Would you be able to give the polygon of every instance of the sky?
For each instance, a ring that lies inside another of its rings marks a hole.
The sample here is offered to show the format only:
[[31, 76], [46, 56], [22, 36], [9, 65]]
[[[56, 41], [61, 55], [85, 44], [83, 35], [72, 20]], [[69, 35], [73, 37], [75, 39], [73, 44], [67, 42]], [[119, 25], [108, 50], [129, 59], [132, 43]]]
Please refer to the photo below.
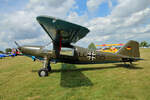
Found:
[[55, 17], [81, 25], [88, 28], [90, 31], [87, 36], [77, 42], [75, 45], [86, 47], [92, 42], [96, 44], [125, 43], [129, 40], [135, 40], [139, 42], [144, 41], [150, 42], [150, 0], [0, 0], [0, 50], [5, 50], [5, 48], [12, 48], [16, 47], [13, 41], [17, 41], [20, 45], [44, 45], [50, 42], [51, 40], [45, 32], [41, 27], [36, 20], [36, 17], [40, 15], [46, 15]]

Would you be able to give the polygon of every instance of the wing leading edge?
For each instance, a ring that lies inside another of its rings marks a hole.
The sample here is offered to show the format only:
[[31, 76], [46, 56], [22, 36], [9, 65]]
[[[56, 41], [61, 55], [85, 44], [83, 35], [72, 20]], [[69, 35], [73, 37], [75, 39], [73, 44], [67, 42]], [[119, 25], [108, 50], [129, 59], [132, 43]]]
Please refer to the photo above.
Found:
[[63, 44], [66, 44], [75, 43], [87, 35], [89, 31], [88, 29], [82, 26], [68, 22], [63, 20], [48, 16], [39, 16], [38, 15], [37, 20], [42, 27], [54, 42], [59, 43], [61, 39], [61, 43]]

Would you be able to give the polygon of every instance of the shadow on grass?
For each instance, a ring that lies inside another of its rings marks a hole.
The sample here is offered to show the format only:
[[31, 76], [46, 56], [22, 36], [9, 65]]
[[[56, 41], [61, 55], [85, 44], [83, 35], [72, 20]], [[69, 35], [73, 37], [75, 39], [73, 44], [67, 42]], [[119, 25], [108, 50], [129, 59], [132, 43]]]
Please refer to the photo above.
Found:
[[[115, 64], [114, 66], [102, 67], [95, 67], [81, 68], [76, 68], [74, 64], [62, 64], [62, 66], [66, 65], [66, 67], [62, 67], [61, 69], [52, 69], [52, 71], [50, 73], [65, 72], [72, 72], [76, 71], [74, 72], [79, 71], [85, 71], [100, 70], [109, 69], [118, 68], [122, 68], [120, 67], [124, 68], [136, 70], [139, 69], [144, 69], [141, 67], [136, 67], [137, 64], [131, 64], [133, 65], [127, 64]], [[38, 70], [32, 70], [32, 72], [38, 72]]]
[[87, 77], [81, 72], [83, 71], [98, 70], [106, 69], [119, 68], [121, 67], [131, 69], [144, 69], [140, 67], [136, 67], [136, 65], [135, 64], [129, 65], [131, 64], [116, 64], [115, 66], [103, 67], [96, 67], [92, 68], [94, 67], [88, 68], [79, 68], [77, 69], [75, 65], [71, 64], [62, 64], [61, 69], [62, 70], [54, 70], [51, 72], [61, 72], [61, 78], [60, 85], [63, 87], [67, 87], [71, 88], [75, 87], [88, 86], [92, 86], [93, 84], [88, 77]]
[[124, 68], [136, 70], [137, 69], [144, 69], [141, 67], [136, 67], [137, 64], [115, 64], [117, 68], [118, 67], [123, 67]]
[[71, 71], [76, 69], [76, 66], [74, 65], [62, 64], [61, 71], [61, 78], [60, 85], [63, 87], [67, 87], [71, 88], [76, 87], [87, 86], [91, 86], [94, 84], [88, 79], [89, 78], [85, 76], [80, 70], [75, 71]]
[[[131, 64], [133, 65], [127, 64], [115, 64], [114, 66], [102, 67], [98, 67], [82, 68], [75, 68], [77, 67], [73, 64], [62, 64], [61, 69], [51, 69], [53, 70], [49, 73], [58, 73], [56, 72], [60, 73], [61, 71], [61, 78], [60, 85], [63, 87], [67, 87], [71, 88], [75, 87], [88, 86], [92, 86], [93, 84], [88, 77], [87, 77], [81, 72], [84, 71], [100, 70], [108, 69], [119, 68], [126, 68], [130, 70], [131, 68], [131, 70], [144, 69], [141, 67], [136, 67], [136, 64]], [[37, 72], [37, 70], [32, 70], [32, 72]]]

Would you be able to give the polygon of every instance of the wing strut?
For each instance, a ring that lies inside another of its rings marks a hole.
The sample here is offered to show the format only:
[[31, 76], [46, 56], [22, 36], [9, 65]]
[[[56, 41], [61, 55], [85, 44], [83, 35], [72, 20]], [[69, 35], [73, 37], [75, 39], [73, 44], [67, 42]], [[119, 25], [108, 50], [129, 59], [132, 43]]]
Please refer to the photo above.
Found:
[[56, 58], [59, 58], [62, 45], [62, 37], [60, 31], [61, 30], [57, 30], [56, 35], [56, 39], [58, 42], [53, 41], [53, 53]]
[[60, 35], [59, 44], [59, 53], [61, 51], [62, 43], [62, 37]]

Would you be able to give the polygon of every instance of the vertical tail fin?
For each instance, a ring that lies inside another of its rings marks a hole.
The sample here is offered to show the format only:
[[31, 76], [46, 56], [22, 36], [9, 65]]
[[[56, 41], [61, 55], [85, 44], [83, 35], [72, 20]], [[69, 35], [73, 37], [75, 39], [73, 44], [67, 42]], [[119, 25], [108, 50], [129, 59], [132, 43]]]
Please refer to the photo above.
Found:
[[139, 47], [139, 43], [135, 41], [131, 40], [129, 41], [120, 49], [119, 50], [116, 54], [118, 54], [131, 57], [140, 57]]

